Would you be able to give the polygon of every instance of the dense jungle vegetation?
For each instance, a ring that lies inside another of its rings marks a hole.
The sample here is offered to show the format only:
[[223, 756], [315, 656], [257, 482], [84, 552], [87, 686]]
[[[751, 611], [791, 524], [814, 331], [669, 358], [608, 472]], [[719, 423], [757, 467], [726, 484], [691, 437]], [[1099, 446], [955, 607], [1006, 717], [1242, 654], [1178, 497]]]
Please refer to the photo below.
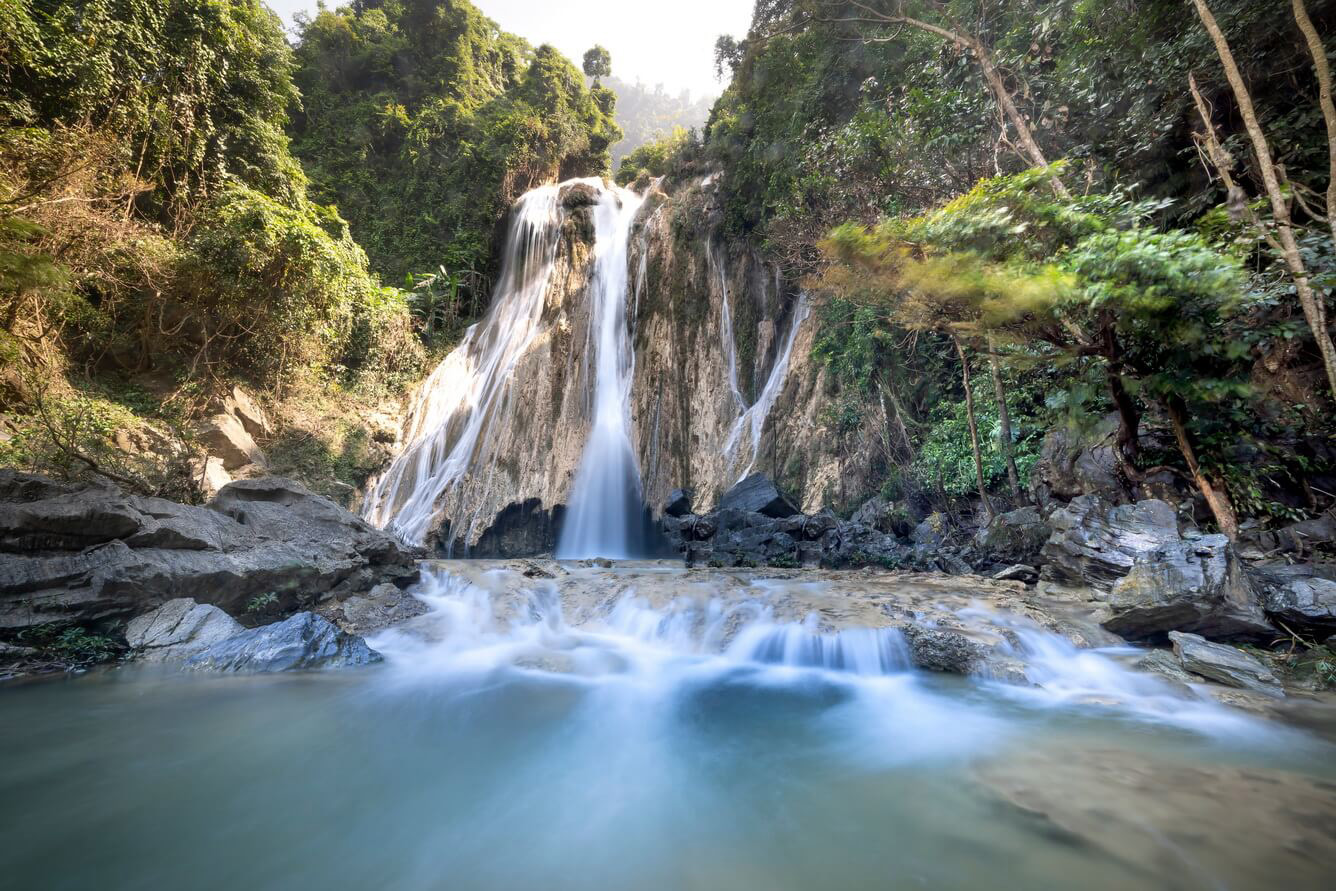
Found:
[[428, 359], [483, 307], [494, 231], [514, 196], [553, 176], [609, 173], [609, 146], [621, 136], [611, 117], [615, 98], [550, 47], [535, 47], [500, 30], [468, 3], [451, 0], [360, 1], [302, 22], [294, 51], [274, 14], [259, 0], [3, 0], [0, 14], [0, 463], [65, 475], [95, 473], [142, 491], [197, 498], [192, 425], [216, 392], [238, 379], [263, 392], [284, 421], [270, 449], [277, 467], [348, 489], [382, 459], [370, 446], [364, 408], [398, 396], [425, 372]]
[[1233, 534], [1242, 515], [1295, 520], [1336, 501], [1332, 401], [1336, 380], [1327, 313], [1336, 276], [1336, 234], [1327, 217], [1336, 171], [1336, 119], [1330, 96], [1332, 3], [1175, 0], [1091, 2], [758, 0], [751, 32], [718, 39], [717, 61], [733, 80], [711, 115], [704, 141], [682, 146], [664, 167], [682, 172], [721, 165], [726, 230], [753, 241], [821, 298], [823, 327], [816, 349], [839, 381], [827, 419], [852, 450], [878, 451], [887, 495], [1018, 499], [1045, 430], [1068, 424], [1090, 431], [1106, 416], [1117, 416], [1116, 451], [1128, 487], [1165, 475], [1201, 492], [1205, 517]]

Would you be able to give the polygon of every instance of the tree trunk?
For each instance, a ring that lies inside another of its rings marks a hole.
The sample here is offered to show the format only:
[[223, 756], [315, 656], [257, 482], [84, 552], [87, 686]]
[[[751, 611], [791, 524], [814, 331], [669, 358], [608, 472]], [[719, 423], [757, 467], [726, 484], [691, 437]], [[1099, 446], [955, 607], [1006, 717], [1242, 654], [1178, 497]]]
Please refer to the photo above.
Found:
[[[986, 83], [1010, 124], [1015, 128], [1023, 152], [1032, 164], [1039, 167], [1048, 167], [1049, 163], [1039, 146], [1028, 123], [1015, 104], [1001, 74], [984, 44], [976, 37], [902, 14], [887, 15], [860, 3], [855, 4], [863, 15], [839, 19], [835, 21], [850, 21], [889, 25], [906, 25], [945, 39], [974, 54]], [[1071, 198], [1070, 192], [1055, 173], [1050, 173], [1050, 183], [1055, 193], [1063, 198]]]
[[1186, 425], [1186, 408], [1179, 397], [1171, 397], [1167, 402], [1167, 408], [1176, 441], [1195, 482], [1207, 502], [1220, 529], [1232, 542], [1238, 537], [1238, 521], [1233, 505], [1223, 484], [1208, 478], [1199, 466]]
[[1012, 496], [1019, 502], [1021, 495], [1018, 472], [1015, 463], [1013, 441], [1005, 390], [998, 358], [990, 337], [988, 353], [991, 373], [999, 419], [999, 446], [1006, 464], [1009, 485]]
[[1321, 297], [1314, 294], [1292, 227], [1289, 207], [1282, 190], [1268, 142], [1258, 120], [1251, 98], [1222, 30], [1204, 0], [1193, 0], [1194, 6], [1219, 55], [1224, 71], [1235, 97], [1258, 162], [1259, 171], [1271, 204], [1282, 255], [1291, 273], [1302, 309], [1322, 358], [1332, 395], [1336, 399], [1336, 347], [1327, 328], [1325, 306]]
[[1333, 100], [1332, 75], [1323, 43], [1307, 12], [1303, 0], [1292, 0], [1292, 7], [1296, 22], [1304, 36], [1314, 62], [1315, 73], [1319, 84], [1319, 101], [1327, 133], [1329, 152], [1329, 179], [1326, 197], [1326, 214], [1334, 245], [1336, 245], [1336, 104]]
[[951, 338], [962, 364], [962, 376], [966, 402], [967, 420], [976, 472], [976, 480], [981, 501], [990, 524], [995, 515], [987, 494], [971, 384], [971, 376], [968, 359], [958, 338], [953, 334]]

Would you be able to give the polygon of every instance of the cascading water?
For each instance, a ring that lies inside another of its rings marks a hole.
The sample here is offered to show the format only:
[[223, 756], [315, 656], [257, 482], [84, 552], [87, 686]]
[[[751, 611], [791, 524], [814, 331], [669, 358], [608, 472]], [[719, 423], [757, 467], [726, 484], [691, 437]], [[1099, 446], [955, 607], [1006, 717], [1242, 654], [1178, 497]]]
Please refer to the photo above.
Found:
[[740, 461], [739, 449], [744, 431], [750, 431], [750, 449], [744, 469], [736, 475], [739, 481], [752, 473], [759, 455], [761, 435], [768, 416], [785, 383], [794, 346], [801, 327], [811, 313], [806, 294], [799, 294], [786, 337], [760, 395], [752, 405], [746, 408], [733, 424], [724, 448], [724, 453], [730, 467], [735, 467]]
[[630, 439], [629, 404], [633, 355], [628, 330], [626, 310], [628, 291], [628, 246], [631, 227], [643, 199], [627, 189], [604, 190], [595, 211], [595, 271], [588, 295], [592, 304], [591, 338], [595, 374], [593, 419], [581, 463], [570, 493], [569, 507], [556, 553], [562, 559], [600, 557], [623, 559], [646, 555], [648, 547], [643, 519], [644, 509], [639, 469]]
[[563, 218], [557, 185], [533, 189], [518, 201], [509, 231], [500, 279], [487, 317], [469, 328], [461, 344], [446, 357], [417, 392], [400, 441], [405, 444], [387, 471], [372, 485], [362, 513], [370, 523], [389, 529], [407, 542], [421, 543], [437, 515], [441, 495], [491, 457], [484, 433], [489, 422], [504, 407], [512, 370], [539, 333], [545, 293], [552, 274]]
[[732, 315], [726, 268], [718, 256], [712, 241], [707, 240], [705, 245], [707, 266], [719, 285], [721, 304], [721, 346], [726, 362], [728, 381], [732, 398], [739, 410], [745, 409], [746, 404], [739, 387], [737, 351], [732, 322]]

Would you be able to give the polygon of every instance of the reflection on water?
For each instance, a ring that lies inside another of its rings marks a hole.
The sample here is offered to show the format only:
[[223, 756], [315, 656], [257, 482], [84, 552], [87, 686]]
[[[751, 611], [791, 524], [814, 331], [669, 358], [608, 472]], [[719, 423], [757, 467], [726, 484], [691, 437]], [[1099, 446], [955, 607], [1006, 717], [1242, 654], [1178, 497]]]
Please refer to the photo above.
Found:
[[[926, 675], [908, 669], [894, 634], [832, 632], [772, 620], [763, 602], [654, 610], [631, 597], [609, 606], [605, 620], [571, 629], [541, 587], [500, 622], [486, 592], [442, 577], [431, 595], [434, 611], [417, 627], [375, 637], [388, 663], [365, 671], [270, 677], [199, 677], [137, 669], [0, 690], [0, 865], [15, 888], [158, 888], [657, 889], [1274, 887], [1275, 883], [1315, 884], [1333, 864], [1329, 836], [1336, 809], [1329, 750], [1322, 744], [1128, 678], [1105, 655], [1064, 650], [1048, 638], [1018, 636], [1039, 689]], [[1202, 714], [1175, 724], [1166, 700]]]

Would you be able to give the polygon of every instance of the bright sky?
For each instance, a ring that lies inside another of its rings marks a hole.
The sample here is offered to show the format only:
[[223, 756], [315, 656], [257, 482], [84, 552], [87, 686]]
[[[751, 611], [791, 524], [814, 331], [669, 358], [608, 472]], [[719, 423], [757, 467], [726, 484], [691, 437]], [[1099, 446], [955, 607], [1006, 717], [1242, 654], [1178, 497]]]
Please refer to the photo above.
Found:
[[[472, 0], [505, 30], [519, 34], [534, 44], [551, 43], [579, 65], [585, 50], [599, 43], [611, 52], [614, 75], [626, 81], [642, 80], [647, 86], [662, 83], [671, 94], [688, 88], [695, 95], [716, 95], [722, 90], [713, 73], [713, 46], [718, 35], [726, 33], [743, 38], [750, 22], [754, 0], [588, 0]], [[317, 0], [265, 0], [289, 25], [298, 11], [314, 12]], [[325, 0], [329, 6], [340, 6], [339, 0]]]

